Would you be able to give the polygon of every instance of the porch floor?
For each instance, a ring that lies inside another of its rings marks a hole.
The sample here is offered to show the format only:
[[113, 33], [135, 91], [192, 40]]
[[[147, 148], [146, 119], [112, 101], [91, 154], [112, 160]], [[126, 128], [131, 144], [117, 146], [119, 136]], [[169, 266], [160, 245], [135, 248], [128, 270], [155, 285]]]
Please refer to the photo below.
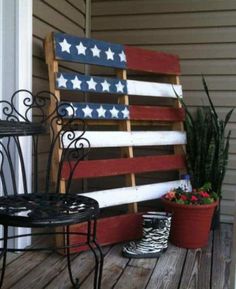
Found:
[[[158, 259], [129, 259], [121, 257], [121, 244], [109, 247], [104, 247], [105, 261], [103, 275], [102, 289], [225, 289], [229, 288], [229, 276], [232, 230], [232, 225], [226, 224], [221, 224], [221, 228], [211, 233], [208, 246], [204, 249], [188, 250], [176, 247], [170, 244], [168, 251]], [[8, 264], [3, 289], [67, 289], [71, 288], [66, 267], [66, 258], [58, 254], [41, 252], [37, 253], [28, 252], [21, 254], [9, 254], [8, 259]], [[72, 268], [74, 272], [78, 272], [81, 283], [80, 289], [92, 289], [93, 265], [93, 259], [90, 252], [85, 252], [73, 256]]]

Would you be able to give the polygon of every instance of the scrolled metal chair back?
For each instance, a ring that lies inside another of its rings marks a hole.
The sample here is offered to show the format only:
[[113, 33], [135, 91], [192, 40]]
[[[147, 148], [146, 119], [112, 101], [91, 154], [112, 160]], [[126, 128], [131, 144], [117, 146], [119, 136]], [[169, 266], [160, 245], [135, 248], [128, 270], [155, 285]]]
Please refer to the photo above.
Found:
[[[27, 90], [19, 90], [14, 93], [9, 101], [0, 101], [0, 173], [1, 189], [3, 195], [23, 193], [29, 193], [28, 177], [26, 171], [27, 164], [24, 155], [23, 151], [29, 149], [24, 147], [23, 138], [30, 137], [30, 141], [32, 149], [33, 182], [32, 191], [34, 193], [39, 192], [39, 182], [42, 183], [39, 167], [40, 150], [44, 149], [44, 144], [40, 139], [50, 135], [50, 139], [47, 151], [47, 155], [45, 163], [45, 178], [43, 192], [47, 193], [51, 191], [58, 193], [60, 192], [60, 181], [62, 178], [63, 166], [66, 161], [69, 169], [66, 185], [65, 194], [70, 192], [74, 173], [80, 161], [88, 154], [90, 147], [90, 143], [84, 136], [86, 127], [84, 121], [74, 118], [74, 107], [69, 103], [58, 103], [56, 96], [52, 93], [45, 91], [40, 92], [35, 95]], [[22, 184], [21, 192], [18, 192], [18, 181], [20, 177]], [[68, 109], [70, 112], [70, 117], [68, 117]]]

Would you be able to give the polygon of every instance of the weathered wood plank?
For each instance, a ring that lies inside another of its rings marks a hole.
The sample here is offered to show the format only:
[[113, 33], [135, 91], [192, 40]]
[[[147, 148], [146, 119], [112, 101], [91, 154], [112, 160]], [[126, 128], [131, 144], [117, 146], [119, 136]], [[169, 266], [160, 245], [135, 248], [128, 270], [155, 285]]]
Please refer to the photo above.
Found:
[[[23, 276], [27, 275], [35, 268], [43, 261], [49, 256], [49, 258], [52, 256], [47, 253], [40, 253], [36, 254], [33, 252], [27, 252], [20, 257], [15, 260], [7, 267], [4, 280], [4, 285], [3, 283], [4, 289], [12, 288], [10, 289], [12, 289], [15, 284], [18, 284]], [[28, 288], [27, 286], [25, 287], [18, 287], [18, 289], [21, 288]]]
[[[167, 121], [173, 122], [178, 121], [183, 121], [185, 116], [184, 110], [180, 108], [153, 106], [134, 105], [114, 104], [108, 103], [76, 102], [68, 103], [70, 102], [60, 103], [60, 109], [63, 113], [62, 113], [63, 117], [69, 117], [73, 116], [82, 119], [88, 119], [101, 120], [109, 120], [113, 118], [111, 111], [113, 109], [119, 110], [117, 117], [117, 119], [122, 120], [127, 119], [134, 120]], [[85, 110], [86, 107], [93, 110], [91, 114], [85, 114]], [[66, 113], [63, 112], [65, 109]]]
[[177, 56], [160, 52], [149, 50], [142, 49], [137, 47], [133, 47], [125, 46], [125, 51], [127, 58], [127, 65], [128, 69], [140, 71], [144, 71], [157, 73], [164, 74], [174, 74], [179, 75], [180, 73], [180, 67], [179, 60]]
[[[157, 156], [153, 156], [129, 158], [99, 160], [95, 160], [81, 161], [79, 165], [75, 170], [74, 174], [73, 179], [88, 178], [108, 176], [122, 175], [132, 173], [141, 173], [155, 171], [168, 171], [180, 169], [185, 167], [185, 155], [167, 155]], [[73, 162], [65, 163], [62, 169], [62, 179], [68, 179], [72, 165], [73, 168]]]
[[[76, 73], [57, 73], [56, 84], [57, 89], [62, 90], [66, 90], [77, 91], [102, 93], [117, 94], [124, 94], [141, 96], [164, 97], [172, 98], [176, 99], [178, 95], [181, 99], [182, 95], [182, 86], [167, 83], [163, 83], [131, 80], [123, 80], [115, 78], [106, 78], [98, 76], [89, 76]], [[83, 62], [78, 60], [78, 62]]]
[[229, 280], [231, 257], [232, 235], [232, 225], [226, 224], [221, 224], [220, 229], [221, 230], [216, 230], [214, 233], [213, 251], [212, 274], [212, 289], [217, 289], [221, 288], [226, 289], [230, 288], [229, 285]]
[[[91, 274], [94, 269], [94, 257], [91, 251], [87, 251], [75, 256], [72, 257], [71, 265], [72, 273], [75, 278], [79, 278], [79, 281], [81, 285], [90, 273]], [[69, 277], [67, 265], [66, 263], [65, 266], [61, 272], [43, 289], [67, 289], [71, 288], [71, 283]], [[104, 254], [109, 250], [109, 247], [107, 247], [102, 249]], [[93, 279], [90, 284], [91, 285], [93, 281]]]
[[187, 250], [182, 248], [175, 247], [174, 245], [170, 244], [169, 245], [168, 249], [165, 254], [161, 255], [160, 259], [159, 259], [151, 277], [147, 287], [145, 289], [163, 288], [164, 289], [177, 289], [178, 287], [181, 276], [183, 264], [184, 264], [186, 253]]
[[209, 237], [208, 246], [205, 248], [192, 250], [188, 250], [184, 267], [182, 274], [182, 277], [179, 289], [210, 289], [211, 268], [212, 248], [212, 232]]
[[[129, 214], [124, 214], [116, 216], [111, 217], [99, 218], [97, 225], [97, 240], [102, 246], [107, 245], [115, 244], [119, 243], [123, 241], [128, 241], [140, 238], [142, 235], [142, 222], [141, 213], [127, 213]], [[75, 225], [72, 227], [74, 232], [86, 232], [87, 226], [83, 223], [84, 224]], [[83, 242], [85, 237], [71, 236], [71, 244]]]
[[49, 283], [56, 276], [61, 272], [66, 265], [66, 258], [57, 254], [51, 254], [42, 262], [37, 266], [34, 269], [30, 274], [27, 274], [17, 282], [14, 286], [9, 287], [7, 287], [12, 289], [27, 288], [41, 289]]
[[143, 185], [131, 187], [127, 187], [98, 191], [81, 194], [85, 196], [91, 197], [98, 201], [100, 208], [102, 208], [124, 204], [129, 204], [129, 203], [145, 201], [150, 200], [157, 199], [161, 197], [170, 190], [181, 185], [182, 184], [180, 180], [175, 180], [177, 181], [173, 181], [158, 183]]
[[[108, 289], [112, 289], [121, 275], [129, 260], [130, 259], [124, 258], [121, 255], [122, 245], [115, 245], [111, 250], [105, 257], [103, 272], [102, 284], [101, 288]], [[82, 284], [80, 289], [91, 289], [91, 285], [93, 280], [93, 274], [91, 274], [87, 280]]]
[[112, 288], [117, 289], [141, 289], [146, 288], [146, 286], [149, 280], [156, 263], [156, 259], [155, 258], [151, 259], [150, 258], [145, 260], [137, 259], [138, 260], [131, 259], [131, 260], [115, 286]]
[[[134, 131], [130, 132], [114, 131], [87, 131], [83, 134], [83, 138], [89, 140], [89, 143], [92, 148], [105, 147], [116, 147], [139, 146], [151, 146], [174, 145], [180, 145], [186, 143], [186, 136], [185, 132], [177, 131]], [[64, 148], [68, 147], [70, 144], [70, 148], [73, 148], [73, 146], [80, 146], [81, 143], [83, 143], [84, 147], [88, 147], [88, 142], [83, 140], [75, 142], [72, 142], [71, 138], [68, 138], [68, 133], [64, 132], [61, 136], [61, 147]], [[79, 137], [83, 133], [80, 131], [75, 131], [75, 139]]]

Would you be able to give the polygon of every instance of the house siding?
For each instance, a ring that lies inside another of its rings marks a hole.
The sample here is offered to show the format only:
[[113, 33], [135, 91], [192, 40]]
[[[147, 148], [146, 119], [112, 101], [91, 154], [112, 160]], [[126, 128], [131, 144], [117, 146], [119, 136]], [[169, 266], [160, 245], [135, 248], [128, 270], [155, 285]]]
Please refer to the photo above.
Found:
[[[49, 83], [48, 70], [45, 60], [43, 44], [45, 36], [53, 31], [57, 31], [81, 36], [85, 36], [85, 17], [86, 11], [85, 0], [33, 0], [33, 78], [32, 89], [34, 93], [44, 90], [49, 92]], [[48, 134], [42, 141], [40, 153], [39, 174], [41, 175], [38, 177], [43, 179], [44, 175], [45, 163], [47, 152], [45, 149], [50, 141]], [[84, 65], [63, 62], [60, 67], [60, 70], [78, 72], [84, 72]], [[65, 92], [62, 97], [70, 98], [69, 94]]]
[[[49, 90], [48, 73], [47, 66], [45, 62], [44, 52], [43, 45], [43, 40], [47, 34], [53, 31], [58, 31], [72, 34], [81, 36], [85, 36], [85, 0], [43, 0], [33, 0], [33, 91], [36, 92], [42, 90]], [[83, 71], [84, 66], [80, 65], [75, 66], [75, 65], [68, 63], [63, 64], [63, 69], [68, 70], [79, 71]]]
[[[203, 104], [208, 104], [203, 89], [200, 75], [204, 75], [208, 84], [212, 98], [220, 117], [224, 117], [231, 107], [236, 106], [236, 2], [231, 0], [225, 1], [202, 0], [196, 1], [183, 0], [179, 1], [169, 0], [165, 1], [159, 0], [147, 0], [143, 1], [131, 0], [120, 1], [116, 0], [100, 1], [92, 1], [92, 37], [104, 40], [138, 46], [144, 48], [167, 52], [179, 55], [181, 62], [181, 81], [184, 91], [184, 99], [191, 109]], [[221, 209], [222, 221], [233, 222], [236, 178], [236, 111], [235, 111], [228, 126], [232, 131], [232, 135], [228, 167], [224, 181], [223, 190], [223, 197]]]

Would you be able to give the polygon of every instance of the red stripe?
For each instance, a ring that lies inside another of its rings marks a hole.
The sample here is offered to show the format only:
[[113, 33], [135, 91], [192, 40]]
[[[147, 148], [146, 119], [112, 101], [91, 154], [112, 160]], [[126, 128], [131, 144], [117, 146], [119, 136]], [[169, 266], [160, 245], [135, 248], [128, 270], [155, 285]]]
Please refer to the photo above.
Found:
[[183, 121], [185, 117], [185, 113], [183, 108], [179, 109], [168, 107], [162, 107], [142, 106], [132, 106], [132, 105], [129, 107], [130, 111], [130, 119], [135, 120], [149, 120], [170, 121]]
[[[156, 171], [168, 171], [183, 168], [185, 168], [185, 159], [184, 155], [164, 155], [160, 156], [155, 156], [141, 157], [122, 159], [95, 160], [81, 161], [75, 170], [73, 178], [75, 179], [88, 178], [99, 177], [120, 175], [132, 173], [138, 173]], [[62, 171], [62, 178], [67, 180], [69, 175], [70, 169], [68, 162], [64, 163]]]
[[160, 52], [148, 50], [143, 49], [135, 47], [125, 46], [125, 52], [127, 60], [127, 68], [131, 70], [143, 71], [147, 72], [151, 72], [163, 74], [170, 74], [179, 75], [180, 73], [180, 68], [179, 59], [177, 56]]
[[[128, 214], [110, 217], [104, 218], [98, 220], [97, 229], [97, 240], [99, 244], [103, 246], [108, 245], [114, 244], [126, 241], [138, 239], [142, 236], [142, 213], [135, 213], [133, 214]], [[83, 223], [84, 224], [74, 225], [70, 227], [72, 232], [82, 232], [87, 233], [87, 224]], [[71, 244], [77, 244], [82, 242], [86, 242], [86, 236], [79, 236], [71, 235], [70, 240]], [[72, 247], [71, 252], [79, 252], [90, 249], [86, 246], [81, 247], [73, 248]]]

